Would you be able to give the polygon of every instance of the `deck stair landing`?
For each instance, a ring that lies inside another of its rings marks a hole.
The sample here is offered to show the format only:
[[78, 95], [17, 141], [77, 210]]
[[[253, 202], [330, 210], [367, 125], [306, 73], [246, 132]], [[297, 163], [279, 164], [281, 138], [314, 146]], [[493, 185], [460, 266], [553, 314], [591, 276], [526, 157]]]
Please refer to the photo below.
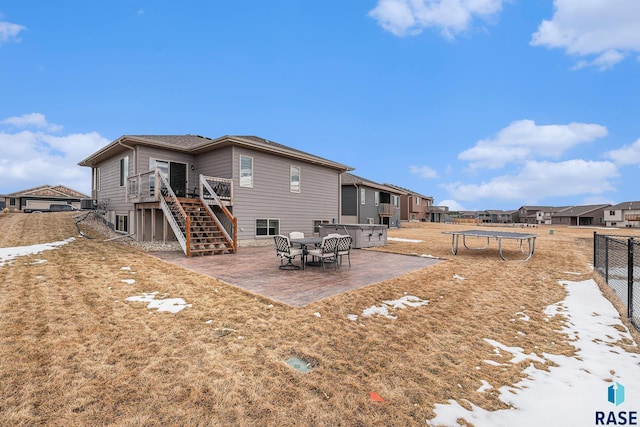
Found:
[[180, 204], [190, 219], [190, 256], [235, 253], [232, 242], [228, 241], [200, 199], [188, 198], [177, 198]]

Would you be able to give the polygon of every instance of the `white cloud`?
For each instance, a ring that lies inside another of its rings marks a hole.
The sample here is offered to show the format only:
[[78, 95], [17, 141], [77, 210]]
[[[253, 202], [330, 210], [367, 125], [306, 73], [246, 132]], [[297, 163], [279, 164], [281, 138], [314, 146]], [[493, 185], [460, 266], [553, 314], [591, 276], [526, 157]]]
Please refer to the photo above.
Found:
[[479, 184], [470, 184], [454, 183], [443, 185], [455, 199], [466, 200], [493, 199], [508, 200], [524, 200], [528, 203], [534, 203], [545, 198], [574, 196], [583, 194], [596, 195], [615, 190], [610, 180], [619, 176], [618, 168], [611, 162], [588, 161], [576, 159], [560, 162], [547, 162], [527, 161], [521, 171], [515, 175], [503, 175]]
[[422, 167], [414, 166], [410, 166], [410, 173], [417, 175], [422, 178], [426, 178], [428, 179], [435, 178], [439, 177], [436, 171], [427, 166], [420, 166]]
[[499, 13], [502, 9], [502, 4], [507, 0], [379, 0], [376, 6], [368, 15], [375, 19], [382, 28], [398, 36], [420, 34], [424, 28], [438, 28], [444, 37], [452, 39], [458, 34], [468, 29], [475, 17], [483, 19], [489, 18]]
[[501, 168], [508, 163], [526, 161], [538, 156], [550, 158], [558, 158], [568, 149], [578, 144], [588, 142], [607, 135], [607, 129], [601, 125], [581, 123], [572, 123], [565, 125], [538, 125], [532, 120], [513, 121], [509, 126], [499, 131], [495, 138], [478, 141], [473, 148], [461, 152], [457, 157], [461, 160], [471, 161], [471, 169], [483, 167], [493, 169]]
[[[96, 132], [82, 134], [54, 135], [41, 131], [35, 131], [23, 130], [17, 133], [5, 130], [0, 130], [0, 175], [3, 179], [0, 183], [0, 193], [8, 193], [43, 185], [64, 185], [86, 194], [90, 193], [90, 169], [78, 166], [77, 163], [110, 142]], [[13, 122], [4, 120], [0, 124], [14, 126]], [[46, 124], [46, 119], [42, 116], [43, 121], [35, 120], [35, 123]]]
[[444, 200], [440, 202], [439, 201], [438, 206], [444, 206], [449, 207], [449, 211], [463, 211], [467, 210], [460, 204], [457, 201], [453, 200]]
[[611, 67], [623, 59], [627, 53], [640, 52], [640, 2], [633, 0], [588, 1], [582, 0], [554, 0], [554, 14], [550, 20], [544, 20], [540, 25], [537, 32], [533, 34], [531, 44], [535, 46], [542, 46], [565, 49], [567, 54], [583, 57], [597, 57], [592, 60], [583, 60], [579, 61], [576, 68], [583, 68], [587, 66], [594, 66], [604, 70]]
[[25, 114], [21, 116], [16, 116], [5, 119], [0, 122], [0, 124], [10, 125], [19, 128], [27, 128], [31, 127], [40, 129], [44, 129], [48, 131], [55, 132], [61, 131], [63, 127], [59, 125], [48, 123], [45, 116], [40, 113], [31, 113], [29, 114]]
[[19, 41], [18, 34], [23, 31], [27, 28], [21, 25], [3, 21], [4, 22], [0, 22], [0, 45], [7, 42], [12, 41]]
[[610, 158], [612, 160], [617, 164], [621, 165], [634, 164], [640, 164], [640, 139], [630, 145], [626, 145], [621, 148], [616, 150], [612, 150], [606, 153], [606, 157]]

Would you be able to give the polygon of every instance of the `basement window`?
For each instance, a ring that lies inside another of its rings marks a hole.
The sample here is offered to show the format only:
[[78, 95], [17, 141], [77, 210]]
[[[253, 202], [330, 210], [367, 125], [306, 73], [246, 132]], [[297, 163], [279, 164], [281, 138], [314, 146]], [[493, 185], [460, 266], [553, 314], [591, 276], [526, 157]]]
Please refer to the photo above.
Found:
[[124, 215], [116, 214], [115, 229], [115, 231], [119, 232], [128, 233], [129, 231], [129, 226], [128, 215]]

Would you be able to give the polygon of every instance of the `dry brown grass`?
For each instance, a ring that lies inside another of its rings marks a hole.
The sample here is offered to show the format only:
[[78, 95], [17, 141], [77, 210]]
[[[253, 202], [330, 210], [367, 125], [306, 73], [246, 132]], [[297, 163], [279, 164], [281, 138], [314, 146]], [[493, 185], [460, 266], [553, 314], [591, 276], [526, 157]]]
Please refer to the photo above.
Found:
[[[179, 268], [115, 242], [81, 238], [51, 252], [17, 259], [12, 266], [0, 267], [0, 425], [47, 425], [74, 426], [97, 425], [137, 426], [196, 425], [283, 426], [304, 425], [395, 426], [422, 425], [433, 416], [433, 404], [465, 399], [488, 410], [505, 407], [495, 390], [521, 380], [526, 364], [496, 367], [483, 362], [488, 359], [500, 360], [484, 337], [523, 348], [525, 352], [573, 355], [574, 349], [559, 332], [561, 320], [545, 321], [544, 308], [565, 297], [558, 280], [583, 280], [591, 277], [592, 229], [555, 228], [555, 235], [540, 227], [535, 256], [528, 262], [502, 262], [494, 245], [487, 251], [462, 251], [456, 256], [450, 255], [451, 237], [440, 232], [468, 225], [413, 224], [390, 232], [391, 236], [425, 240], [421, 243], [391, 242], [384, 250], [405, 253], [428, 254], [447, 259], [438, 265], [296, 309], [252, 295], [218, 281]], [[0, 215], [0, 248], [62, 240], [77, 235], [71, 214]], [[397, 311], [398, 320], [376, 317], [348, 320], [347, 315], [407, 294], [430, 300], [427, 306]], [[146, 304], [124, 301], [130, 296], [153, 291], [184, 299], [193, 306], [175, 314], [146, 309]], [[302, 374], [283, 363], [290, 355], [306, 358], [315, 368], [310, 374]], [[478, 393], [482, 378], [494, 385], [493, 391]], [[371, 402], [369, 391], [379, 392], [386, 402]], [[519, 254], [515, 247], [505, 251], [506, 256]], [[134, 277], [136, 284], [128, 285], [120, 280]], [[82, 229], [88, 236], [99, 237], [93, 230]], [[520, 311], [531, 317], [529, 321], [521, 321]], [[49, 261], [33, 265], [35, 258]], [[130, 265], [132, 272], [119, 270]]]

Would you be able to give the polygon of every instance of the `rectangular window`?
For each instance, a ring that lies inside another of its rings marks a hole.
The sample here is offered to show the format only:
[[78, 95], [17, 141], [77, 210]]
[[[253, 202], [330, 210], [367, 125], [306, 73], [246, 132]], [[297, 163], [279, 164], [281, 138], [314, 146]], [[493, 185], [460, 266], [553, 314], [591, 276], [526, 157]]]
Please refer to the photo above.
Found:
[[393, 203], [396, 208], [400, 207], [399, 206], [399, 196], [395, 195], [393, 197]]
[[96, 191], [100, 191], [100, 168], [94, 168], [93, 172], [93, 190]]
[[296, 193], [300, 193], [300, 171], [301, 173], [300, 167], [296, 166], [291, 166], [290, 171], [290, 191]]
[[274, 236], [280, 234], [279, 229], [279, 219], [256, 219], [256, 236]]
[[16, 206], [16, 199], [14, 198], [10, 198], [9, 201], [9, 206]]
[[240, 155], [240, 176], [239, 183], [240, 187], [244, 187], [251, 188], [253, 187], [253, 158], [249, 156]]
[[120, 159], [120, 186], [123, 187], [126, 185], [127, 179], [129, 175], [129, 158], [130, 157], [126, 156], [124, 158]]
[[313, 225], [314, 233], [319, 233], [320, 230], [319, 227], [322, 224], [328, 224], [330, 223], [329, 220], [313, 220]]
[[420, 205], [420, 198], [416, 196], [415, 199], [415, 201], [416, 205]]
[[365, 188], [361, 188], [360, 191], [360, 202], [362, 206], [363, 204], [364, 206], [366, 197], [365, 199], [366, 192]]
[[116, 217], [115, 230], [119, 232], [127, 232], [129, 231], [128, 222], [128, 215], [122, 215], [116, 214]]
[[379, 191], [375, 191], [374, 196], [374, 202], [375, 206], [379, 206], [380, 194], [380, 192]]
[[615, 216], [615, 212], [614, 210], [610, 210], [609, 213], [609, 215], [614, 216]]

